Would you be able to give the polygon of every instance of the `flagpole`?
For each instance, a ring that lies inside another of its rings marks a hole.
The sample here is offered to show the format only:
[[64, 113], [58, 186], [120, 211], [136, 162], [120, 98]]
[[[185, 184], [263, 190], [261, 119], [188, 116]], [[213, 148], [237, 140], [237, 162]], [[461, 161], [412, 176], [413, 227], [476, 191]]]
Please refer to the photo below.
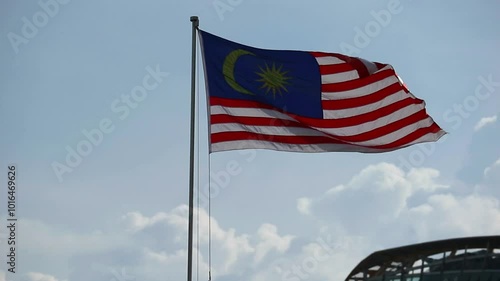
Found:
[[190, 20], [192, 23], [192, 62], [191, 69], [192, 67], [191, 78], [191, 105], [190, 140], [190, 159], [189, 182], [189, 204], [188, 227], [188, 253], [187, 276], [187, 281], [192, 281], [192, 270], [193, 248], [193, 229], [194, 197], [194, 144], [195, 138], [194, 134], [195, 130], [195, 111], [196, 97], [195, 93], [196, 60], [196, 31], [199, 24], [199, 20], [197, 16], [191, 16]]

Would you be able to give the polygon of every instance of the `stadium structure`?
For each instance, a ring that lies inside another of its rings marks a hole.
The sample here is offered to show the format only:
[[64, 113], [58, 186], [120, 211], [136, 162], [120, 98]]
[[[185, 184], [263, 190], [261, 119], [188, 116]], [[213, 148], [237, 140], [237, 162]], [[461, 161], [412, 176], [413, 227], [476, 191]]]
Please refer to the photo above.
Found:
[[368, 256], [355, 267], [344, 281], [500, 281], [500, 236], [484, 236], [478, 237], [460, 238], [428, 242], [379, 251]]

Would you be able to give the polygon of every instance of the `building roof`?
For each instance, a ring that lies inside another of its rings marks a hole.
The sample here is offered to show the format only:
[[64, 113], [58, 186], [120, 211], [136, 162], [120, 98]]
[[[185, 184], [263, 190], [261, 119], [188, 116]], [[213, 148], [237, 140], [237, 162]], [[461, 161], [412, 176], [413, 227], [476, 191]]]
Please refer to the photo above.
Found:
[[394, 262], [412, 262], [421, 258], [422, 257], [427, 257], [436, 254], [459, 249], [480, 249], [478, 248], [489, 249], [500, 248], [500, 236], [482, 236], [480, 237], [473, 237], [449, 239], [416, 244], [400, 247], [374, 252], [359, 263], [351, 272], [345, 280], [349, 280], [354, 276], [376, 266], [380, 266]]

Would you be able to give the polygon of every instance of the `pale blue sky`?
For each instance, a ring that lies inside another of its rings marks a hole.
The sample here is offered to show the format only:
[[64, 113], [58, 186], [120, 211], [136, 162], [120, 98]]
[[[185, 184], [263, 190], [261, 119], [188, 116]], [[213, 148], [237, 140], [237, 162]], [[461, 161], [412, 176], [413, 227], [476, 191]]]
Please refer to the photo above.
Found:
[[[182, 205], [187, 204], [189, 139], [191, 15], [199, 15], [201, 29], [237, 42], [262, 48], [343, 52], [342, 45], [356, 45], [356, 28], [363, 30], [375, 19], [373, 15], [396, 4], [399, 11], [371, 37], [356, 55], [369, 60], [392, 64], [413, 93], [426, 101], [428, 112], [449, 135], [440, 143], [427, 146], [420, 145], [385, 154], [332, 153], [316, 154], [283, 153], [271, 151], [229, 152], [212, 154], [212, 172], [220, 172], [233, 160], [241, 169], [212, 201], [212, 215], [221, 229], [214, 237], [214, 280], [282, 280], [271, 264], [284, 260], [291, 264], [299, 264], [308, 257], [307, 246], [323, 235], [331, 235], [340, 246], [337, 254], [310, 273], [307, 280], [340, 280], [362, 258], [376, 249], [442, 238], [500, 233], [499, 179], [500, 168], [499, 123], [493, 120], [475, 128], [482, 118], [498, 116], [500, 105], [500, 31], [500, 3], [496, 0], [447, 2], [401, 0], [398, 5], [392, 0], [361, 1], [207, 0], [169, 1], [40, 1], [40, 3], [59, 3], [46, 23], [21, 43], [11, 43], [13, 36], [23, 37], [24, 16], [29, 22], [44, 9], [35, 1], [3, 1], [0, 5], [0, 130], [0, 162], [3, 168], [1, 206], [6, 202], [6, 166], [14, 162], [18, 166], [19, 272], [14, 275], [5, 272], [5, 239], [2, 243], [0, 280], [37, 280], [41, 276], [50, 280], [120, 280], [113, 272], [124, 270], [136, 280], [174, 280], [184, 278], [186, 258], [181, 251], [186, 249]], [[65, 165], [66, 145], [74, 148], [86, 138], [81, 132], [99, 128], [99, 123], [107, 117], [115, 128], [69, 173], [63, 174], [61, 183], [52, 167], [54, 161]], [[112, 107], [113, 102], [143, 83], [148, 67], [169, 73], [122, 121]], [[200, 69], [201, 187], [207, 183], [206, 117], [203, 74]], [[495, 81], [490, 89], [483, 86], [480, 93], [489, 97], [481, 100], [474, 95], [480, 78]], [[345, 188], [342, 194], [326, 191], [341, 184]], [[470, 226], [466, 220], [478, 217], [477, 227]], [[206, 247], [203, 243], [202, 262], [207, 263]], [[0, 219], [4, 225], [6, 210], [2, 208]], [[457, 105], [466, 106], [462, 116], [457, 110]]]

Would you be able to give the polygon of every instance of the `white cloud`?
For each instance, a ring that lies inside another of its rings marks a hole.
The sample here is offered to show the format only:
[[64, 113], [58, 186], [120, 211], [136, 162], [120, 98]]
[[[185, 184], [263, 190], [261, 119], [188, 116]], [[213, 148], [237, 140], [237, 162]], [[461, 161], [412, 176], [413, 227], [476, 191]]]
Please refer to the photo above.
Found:
[[[409, 173], [405, 174], [405, 172], [394, 165], [386, 163], [381, 163], [376, 165], [370, 165], [352, 178], [348, 183], [331, 188], [321, 198], [305, 198], [300, 201], [308, 201], [308, 210], [326, 221], [338, 221], [356, 233], [366, 231], [367, 225], [389, 223], [395, 220], [401, 212], [408, 208], [408, 199], [417, 192], [430, 192], [447, 188], [447, 185], [437, 183], [436, 180], [439, 176], [439, 171], [427, 168], [412, 169]], [[303, 204], [296, 207], [303, 213]]]
[[[484, 172], [484, 176], [487, 178], [490, 177], [491, 174], [493, 174], [493, 171], [498, 168], [500, 167], [500, 159], [499, 159], [489, 167], [485, 168]], [[497, 173], [500, 172], [500, 171], [496, 171]]]
[[249, 279], [253, 281], [270, 280], [291, 280], [295, 281], [306, 280], [310, 280], [314, 281], [318, 280], [343, 280], [349, 271], [360, 261], [360, 257], [364, 257], [373, 247], [366, 238], [358, 237], [350, 237], [328, 234], [324, 233], [302, 245], [299, 252], [291, 253], [281, 256], [270, 263], [262, 265]]
[[66, 279], [70, 271], [69, 267], [61, 266], [78, 257], [103, 253], [108, 253], [125, 249], [133, 249], [135, 244], [131, 237], [124, 235], [122, 229], [115, 229], [117, 232], [107, 232], [103, 233], [99, 231], [85, 232], [81, 232], [70, 231], [63, 226], [59, 225], [50, 225], [38, 220], [33, 220], [19, 217], [18, 221], [19, 231], [16, 238], [23, 245], [17, 249], [19, 257], [23, 257], [23, 264], [26, 266], [20, 267], [20, 274], [26, 274], [29, 272], [21, 270], [27, 269], [33, 272], [29, 278], [50, 278], [50, 276], [43, 277], [40, 272], [50, 272]]
[[127, 230], [133, 232], [137, 232], [162, 221], [167, 221], [167, 217], [165, 213], [159, 213], [150, 218], [144, 216], [138, 212], [130, 212], [121, 218], [126, 222]]
[[[142, 255], [140, 259], [140, 263], [134, 269], [133, 277], [140, 277], [133, 280], [141, 279], [144, 280], [161, 280], [161, 276], [165, 277], [169, 280], [184, 280], [186, 272], [185, 266], [187, 259], [187, 253], [186, 249], [181, 249], [169, 254], [167, 252], [146, 248], [142, 251]], [[200, 254], [198, 267], [201, 273], [207, 272], [208, 265]], [[194, 252], [194, 263], [196, 267], [196, 253]]]
[[[213, 217], [209, 217], [207, 213], [204, 209], [195, 209], [195, 215], [194, 219], [196, 222], [199, 213], [199, 237], [200, 247], [203, 249], [209, 242], [208, 222], [211, 221], [212, 253], [214, 257], [212, 264], [213, 266], [212, 270], [213, 274], [223, 275], [232, 274], [238, 268], [242, 266], [246, 267], [245, 262], [248, 258], [252, 258], [256, 264], [261, 261], [273, 250], [279, 253], [283, 253], [287, 251], [294, 236], [290, 235], [279, 236], [277, 226], [270, 224], [262, 224], [257, 231], [256, 235], [242, 234], [237, 234], [236, 230], [231, 228], [227, 229], [223, 229]], [[148, 231], [148, 229], [158, 224], [166, 224], [173, 227], [174, 233], [170, 233], [170, 238], [175, 237], [175, 240], [182, 236], [184, 240], [187, 235], [187, 228], [188, 206], [182, 205], [167, 213], [158, 213], [150, 217], [147, 217], [138, 212], [133, 212], [129, 213], [123, 217], [127, 229], [132, 229], [136, 233], [143, 231]], [[167, 265], [171, 267], [176, 264], [180, 266], [184, 263], [187, 258], [185, 248], [185, 242], [178, 244], [182, 247], [173, 254], [162, 251], [151, 249], [144, 249], [145, 263], [162, 264], [162, 268]], [[208, 266], [202, 253], [198, 253], [201, 262], [199, 267], [208, 270]]]
[[497, 120], [497, 115], [496, 115], [489, 117], [485, 117], [481, 119], [480, 120], [480, 121], [475, 125], [474, 130], [477, 131], [481, 129], [487, 125], [495, 123]]
[[[9, 281], [14, 279], [8, 279], [6, 278], [8, 277], [12, 277], [15, 275], [20, 275], [20, 279], [19, 280], [26, 281], [66, 281], [68, 280], [63, 280], [56, 278], [56, 277], [49, 274], [46, 274], [38, 272], [30, 272], [23, 274], [21, 274], [16, 271], [16, 273], [7, 273], [1, 270], [0, 271], [0, 281]], [[16, 277], [15, 279], [18, 280], [18, 279]], [[6, 276], [9, 275], [11, 276]]]
[[298, 211], [302, 214], [307, 215], [311, 213], [310, 206], [312, 202], [311, 199], [303, 197], [304, 198], [299, 198], [297, 201], [297, 207]]
[[482, 194], [487, 194], [496, 198], [500, 198], [500, 187], [499, 189], [500, 181], [500, 158], [493, 163], [484, 169], [483, 174], [483, 182], [475, 186], [475, 192]]
[[[355, 265], [360, 261], [360, 257], [366, 256], [367, 252], [374, 249], [374, 247], [368, 239], [361, 237], [351, 237], [341, 237], [337, 238], [337, 243], [341, 246], [330, 250], [316, 243], [307, 244], [303, 249], [303, 255], [301, 264], [304, 272], [310, 274], [309, 279], [318, 280], [332, 280], [330, 281], [344, 280], [346, 276]], [[297, 273], [294, 277], [300, 277]]]
[[284, 253], [289, 247], [292, 240], [295, 236], [288, 235], [280, 237], [277, 232], [277, 227], [271, 224], [262, 224], [258, 231], [258, 235], [261, 241], [256, 247], [256, 252], [253, 260], [257, 263], [261, 261], [265, 257], [269, 251], [273, 250], [273, 249], [280, 253]]
[[[152, 280], [160, 280], [167, 276], [172, 280], [185, 277], [187, 222], [188, 206], [182, 205], [168, 212], [159, 212], [149, 217], [139, 212], [129, 212], [117, 221], [113, 231], [97, 231], [85, 234], [75, 233], [37, 221], [24, 219], [19, 221], [23, 228], [23, 233], [38, 233], [30, 238], [20, 236], [24, 247], [30, 250], [30, 254], [20, 253], [24, 256], [36, 257], [37, 261], [26, 261], [26, 263], [36, 263], [41, 257], [42, 263], [37, 264], [41, 269], [45, 268], [52, 273], [56, 267], [48, 268], [48, 264], [63, 264], [68, 261], [78, 260], [77, 264], [72, 264], [73, 271], [59, 275], [74, 281], [97, 278], [111, 280], [117, 268], [125, 267], [128, 272], [137, 279]], [[266, 259], [286, 253], [290, 247], [294, 236], [279, 234], [277, 226], [267, 223], [262, 225], [252, 234], [240, 233], [232, 228], [222, 228], [214, 218], [210, 218], [204, 209], [199, 209], [199, 240], [195, 240], [195, 245], [199, 241], [200, 252], [195, 251], [195, 260], [199, 261], [198, 267], [202, 273], [208, 271], [207, 249], [208, 241], [208, 222], [211, 221], [212, 239], [212, 273], [216, 276], [231, 276], [239, 272], [252, 269]], [[60, 281], [56, 277], [34, 271], [24, 276], [30, 281]], [[90, 276], [79, 276], [82, 271]]]
[[439, 189], [448, 188], [450, 185], [439, 184], [434, 181], [438, 178], [440, 174], [438, 170], [427, 168], [420, 168], [418, 169], [412, 169], [407, 175], [407, 180], [413, 184], [414, 190], [422, 190], [426, 192], [433, 192]]
[[500, 231], [500, 224], [494, 222], [500, 222], [500, 206], [499, 202], [496, 198], [483, 196], [475, 194], [468, 195], [463, 197], [455, 196], [451, 194], [438, 194], [429, 196], [428, 203], [434, 210], [428, 214], [419, 214], [420, 221], [428, 221], [428, 226], [432, 231], [431, 236], [453, 236], [459, 234], [465, 236], [491, 234], [498, 234]]
[[26, 274], [27, 280], [32, 281], [57, 281], [60, 280], [54, 277], [54, 276], [37, 272], [30, 272]]
[[346, 184], [335, 187], [329, 190], [321, 197], [311, 199], [310, 209], [313, 217], [319, 218], [327, 225], [341, 227], [347, 235], [363, 235], [385, 246], [396, 246], [406, 243], [426, 241], [444, 237], [448, 238], [456, 236], [494, 234], [500, 232], [500, 225], [491, 222], [500, 221], [500, 206], [496, 198], [473, 193], [468, 195], [458, 196], [449, 192], [442, 194], [442, 190], [450, 190], [448, 185], [439, 183], [439, 171], [427, 168], [414, 169], [407, 173], [391, 164], [382, 163], [365, 168]]

